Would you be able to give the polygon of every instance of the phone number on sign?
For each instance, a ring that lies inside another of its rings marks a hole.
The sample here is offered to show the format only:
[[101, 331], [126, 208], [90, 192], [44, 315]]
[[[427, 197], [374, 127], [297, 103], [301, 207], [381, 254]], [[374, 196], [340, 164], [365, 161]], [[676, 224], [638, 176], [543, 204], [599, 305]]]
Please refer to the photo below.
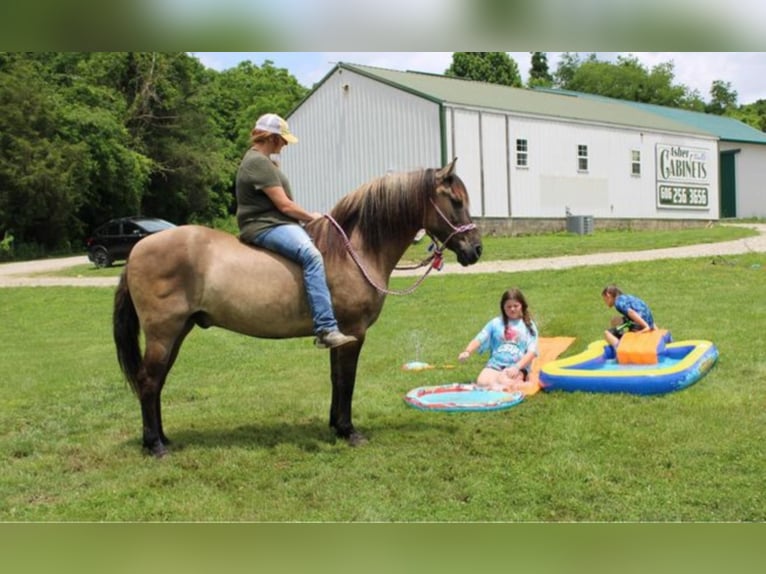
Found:
[[659, 202], [661, 206], [669, 206], [708, 207], [708, 189], [700, 187], [666, 186], [662, 184], [659, 188]]

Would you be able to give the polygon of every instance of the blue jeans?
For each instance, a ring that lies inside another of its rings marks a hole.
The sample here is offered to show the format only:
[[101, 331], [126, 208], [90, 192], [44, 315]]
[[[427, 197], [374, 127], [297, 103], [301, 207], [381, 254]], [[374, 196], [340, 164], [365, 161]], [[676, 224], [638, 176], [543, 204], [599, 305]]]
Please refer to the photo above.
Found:
[[332, 331], [338, 328], [337, 321], [334, 315], [330, 293], [327, 284], [323, 258], [306, 231], [299, 224], [282, 224], [265, 230], [252, 239], [252, 244], [277, 253], [301, 265], [303, 269], [304, 285], [312, 315], [314, 333], [318, 335], [325, 331]]

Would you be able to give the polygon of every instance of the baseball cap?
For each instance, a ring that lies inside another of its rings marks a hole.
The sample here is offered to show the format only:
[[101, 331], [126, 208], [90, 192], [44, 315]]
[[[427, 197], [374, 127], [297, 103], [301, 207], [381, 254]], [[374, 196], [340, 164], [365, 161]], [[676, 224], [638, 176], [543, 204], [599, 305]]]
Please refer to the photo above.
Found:
[[299, 139], [290, 132], [287, 121], [275, 114], [269, 113], [270, 114], [265, 114], [258, 118], [254, 129], [281, 135], [288, 143], [297, 143]]

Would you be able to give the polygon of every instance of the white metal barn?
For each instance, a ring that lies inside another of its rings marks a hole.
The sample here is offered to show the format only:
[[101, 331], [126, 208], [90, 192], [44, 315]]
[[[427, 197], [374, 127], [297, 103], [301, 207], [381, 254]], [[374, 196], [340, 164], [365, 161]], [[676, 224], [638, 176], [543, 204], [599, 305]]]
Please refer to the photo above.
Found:
[[[328, 211], [341, 197], [365, 182], [388, 172], [441, 166], [457, 156], [457, 172], [467, 185], [473, 217], [496, 223], [530, 219], [563, 221], [566, 214], [585, 214], [600, 220], [715, 220], [721, 217], [719, 136], [702, 127], [616, 100], [516, 88], [414, 72], [404, 72], [339, 63], [289, 115], [290, 126], [301, 142], [284, 150], [282, 160], [298, 201], [310, 210]], [[739, 204], [766, 215], [766, 205], [737, 199]], [[766, 147], [753, 144], [764, 158]]]

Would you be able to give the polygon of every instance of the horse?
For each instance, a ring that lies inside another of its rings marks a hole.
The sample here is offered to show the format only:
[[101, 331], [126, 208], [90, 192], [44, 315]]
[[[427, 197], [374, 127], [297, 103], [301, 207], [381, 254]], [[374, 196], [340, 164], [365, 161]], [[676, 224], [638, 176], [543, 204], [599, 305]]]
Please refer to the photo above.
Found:
[[[124, 268], [114, 296], [113, 335], [120, 368], [139, 401], [143, 425], [143, 447], [159, 459], [167, 454], [169, 441], [162, 427], [160, 395], [186, 335], [197, 325], [203, 329], [215, 326], [252, 337], [276, 339], [312, 336], [312, 323], [300, 266], [272, 252], [244, 244], [232, 233], [197, 225], [183, 225], [145, 237], [135, 245]], [[434, 243], [437, 260], [445, 247], [454, 252], [461, 266], [477, 263], [482, 251], [481, 234], [470, 217], [468, 196], [464, 183], [455, 172], [455, 158], [446, 167], [387, 174], [368, 182], [342, 198], [328, 213], [305, 226], [323, 257], [336, 318], [343, 333], [356, 336], [356, 342], [330, 349], [331, 402], [329, 423], [336, 435], [355, 447], [367, 440], [352, 424], [352, 402], [359, 356], [368, 330], [379, 317], [387, 294], [394, 293], [387, 288], [392, 272], [418, 232], [424, 228]], [[139, 340], [143, 331], [143, 354]]]

